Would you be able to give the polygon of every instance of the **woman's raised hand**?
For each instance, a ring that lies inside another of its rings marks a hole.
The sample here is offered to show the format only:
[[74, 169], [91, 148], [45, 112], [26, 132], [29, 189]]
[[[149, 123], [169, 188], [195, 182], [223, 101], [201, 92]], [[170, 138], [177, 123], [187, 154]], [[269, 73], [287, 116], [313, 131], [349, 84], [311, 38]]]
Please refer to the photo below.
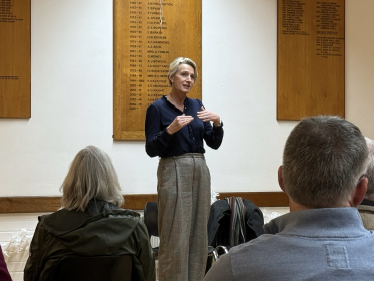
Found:
[[180, 116], [177, 116], [170, 125], [166, 128], [167, 133], [171, 135], [175, 133], [192, 122], [194, 118], [191, 116], [187, 116], [184, 114]]
[[213, 112], [207, 110], [203, 107], [201, 107], [201, 111], [197, 113], [198, 118], [204, 122], [208, 122], [211, 121], [216, 125], [218, 126], [220, 123], [220, 116], [217, 114]]

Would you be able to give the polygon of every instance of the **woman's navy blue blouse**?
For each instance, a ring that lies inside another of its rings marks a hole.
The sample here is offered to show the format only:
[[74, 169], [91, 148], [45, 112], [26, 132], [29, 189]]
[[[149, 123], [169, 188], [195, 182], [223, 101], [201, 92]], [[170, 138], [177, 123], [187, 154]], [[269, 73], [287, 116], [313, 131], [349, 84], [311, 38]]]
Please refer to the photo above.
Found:
[[[181, 155], [187, 153], [205, 153], [203, 139], [208, 146], [214, 149], [218, 149], [221, 145], [224, 133], [222, 127], [218, 127], [212, 126], [210, 122], [204, 122], [197, 117], [197, 112], [201, 111], [202, 103], [199, 99], [192, 99], [187, 97], [184, 102], [184, 113], [177, 108], [164, 96], [153, 102], [148, 108], [146, 114], [145, 128], [146, 142], [146, 152], [151, 157], [159, 156], [160, 157], [168, 157]], [[191, 123], [172, 135], [170, 135], [166, 132], [166, 128], [171, 124], [176, 117], [184, 114], [195, 118]]]

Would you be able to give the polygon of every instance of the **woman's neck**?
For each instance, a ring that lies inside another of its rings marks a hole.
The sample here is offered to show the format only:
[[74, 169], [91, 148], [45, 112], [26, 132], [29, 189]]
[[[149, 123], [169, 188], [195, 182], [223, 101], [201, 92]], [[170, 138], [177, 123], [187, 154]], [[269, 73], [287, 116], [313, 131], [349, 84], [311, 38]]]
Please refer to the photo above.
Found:
[[182, 109], [181, 111], [183, 111], [184, 103], [186, 96], [187, 96], [186, 93], [179, 93], [172, 91], [165, 97], [171, 102], [171, 103], [179, 109], [183, 108]]

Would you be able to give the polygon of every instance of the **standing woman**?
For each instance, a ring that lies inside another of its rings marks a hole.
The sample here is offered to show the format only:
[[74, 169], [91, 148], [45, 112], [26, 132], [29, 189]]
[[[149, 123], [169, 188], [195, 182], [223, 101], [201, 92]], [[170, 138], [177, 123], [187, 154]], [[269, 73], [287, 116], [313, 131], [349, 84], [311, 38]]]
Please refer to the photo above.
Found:
[[210, 207], [210, 173], [204, 158], [204, 140], [209, 147], [216, 149], [220, 147], [223, 137], [222, 123], [218, 114], [205, 109], [201, 101], [186, 97], [196, 81], [198, 75], [195, 63], [190, 58], [178, 57], [170, 64], [168, 78], [171, 88], [170, 93], [153, 102], [147, 109], [145, 126], [146, 142], [146, 152], [151, 157], [160, 156], [157, 174], [158, 180], [158, 206], [159, 210], [158, 225], [160, 239], [159, 254], [159, 281], [173, 281], [198, 281], [204, 278], [206, 264], [208, 243], [207, 238], [207, 225]]

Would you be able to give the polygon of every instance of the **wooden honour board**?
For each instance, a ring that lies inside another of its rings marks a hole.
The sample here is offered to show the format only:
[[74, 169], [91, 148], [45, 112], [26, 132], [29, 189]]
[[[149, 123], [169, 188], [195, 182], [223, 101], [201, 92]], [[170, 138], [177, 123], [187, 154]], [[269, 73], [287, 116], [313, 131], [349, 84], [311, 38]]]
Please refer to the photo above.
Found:
[[31, 0], [0, 0], [0, 36], [1, 40], [0, 47], [0, 117], [7, 118], [31, 118]]
[[278, 0], [277, 59], [277, 120], [299, 120], [305, 116], [326, 115], [337, 115], [345, 118], [345, 0], [325, 0], [321, 1], [311, 0]]
[[[197, 65], [199, 75], [202, 71], [202, 4], [201, 0], [188, 1], [182, 0], [142, 0], [138, 1], [124, 0], [114, 0], [114, 106], [113, 115], [114, 128], [113, 139], [118, 140], [145, 140], [144, 130], [146, 110], [151, 103], [170, 92], [170, 87], [167, 77], [169, 65], [176, 57], [187, 57], [193, 60]], [[189, 93], [189, 97], [201, 99], [202, 95], [201, 77], [199, 77], [191, 92]], [[162, 19], [162, 24], [160, 24], [160, 15]]]

